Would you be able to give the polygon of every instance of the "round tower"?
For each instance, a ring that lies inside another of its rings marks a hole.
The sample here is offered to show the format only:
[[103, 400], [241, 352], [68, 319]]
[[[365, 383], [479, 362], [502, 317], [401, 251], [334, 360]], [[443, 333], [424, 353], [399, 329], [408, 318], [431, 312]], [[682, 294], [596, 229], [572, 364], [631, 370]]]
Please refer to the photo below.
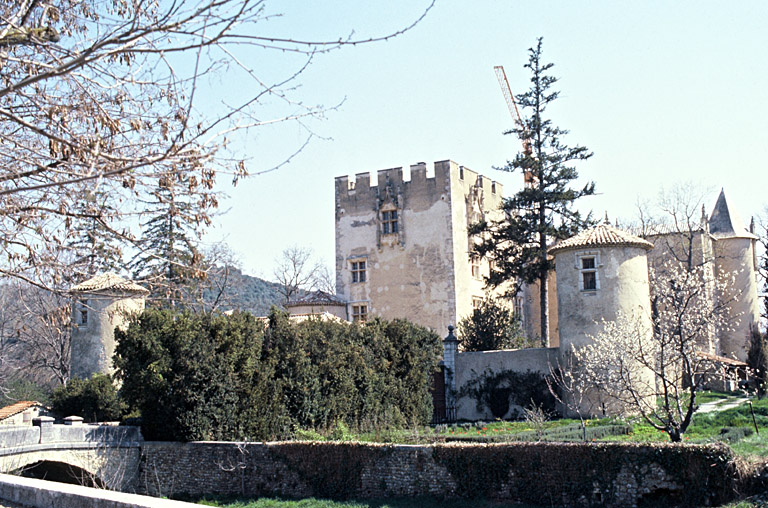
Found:
[[714, 241], [713, 250], [716, 276], [726, 282], [726, 290], [721, 294], [716, 294], [715, 299], [726, 309], [728, 326], [717, 330], [718, 344], [718, 355], [735, 358], [746, 362], [750, 342], [751, 334], [758, 329], [760, 310], [756, 277], [757, 267], [755, 244], [758, 239], [754, 232], [747, 229], [736, 212], [730, 208], [722, 189], [708, 222], [709, 232]]
[[71, 370], [72, 377], [87, 379], [97, 372], [109, 374], [113, 372], [112, 358], [115, 347], [114, 331], [116, 327], [124, 327], [130, 315], [139, 313], [143, 311], [148, 290], [113, 273], [105, 273], [83, 282], [70, 290], [73, 297], [72, 313]]
[[615, 321], [618, 316], [639, 320], [647, 326], [642, 327], [651, 332], [651, 318], [647, 254], [654, 244], [606, 224], [601, 224], [588, 229], [573, 237], [558, 243], [549, 252], [555, 256], [561, 363], [566, 365], [572, 349], [586, 345], [603, 330], [603, 321]]

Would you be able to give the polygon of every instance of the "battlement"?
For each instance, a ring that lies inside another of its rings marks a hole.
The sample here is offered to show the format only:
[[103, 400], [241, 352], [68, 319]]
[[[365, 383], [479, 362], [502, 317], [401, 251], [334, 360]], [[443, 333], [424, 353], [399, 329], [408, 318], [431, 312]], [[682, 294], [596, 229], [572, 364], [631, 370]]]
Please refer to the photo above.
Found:
[[349, 175], [336, 177], [335, 182], [337, 200], [344, 200], [356, 196], [355, 200], [370, 193], [372, 189], [381, 188], [388, 184], [398, 186], [419, 188], [430, 185], [437, 186], [438, 182], [449, 186], [451, 181], [464, 181], [466, 186], [476, 185], [482, 187], [485, 192], [502, 195], [502, 185], [450, 160], [434, 161], [432, 171], [428, 174], [426, 163], [420, 162], [409, 166], [409, 175], [404, 174], [403, 167], [397, 167], [378, 170], [375, 179], [371, 178], [370, 172], [357, 173], [352, 180]]

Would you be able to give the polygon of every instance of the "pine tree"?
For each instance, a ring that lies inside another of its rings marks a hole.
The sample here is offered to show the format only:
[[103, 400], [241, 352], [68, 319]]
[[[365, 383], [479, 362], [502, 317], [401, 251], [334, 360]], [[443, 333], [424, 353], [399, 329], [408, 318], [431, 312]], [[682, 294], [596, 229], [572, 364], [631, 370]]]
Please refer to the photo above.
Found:
[[[159, 306], [172, 308], [196, 303], [200, 300], [198, 293], [199, 282], [205, 279], [204, 262], [198, 247], [198, 242], [203, 228], [211, 223], [207, 210], [215, 206], [216, 195], [209, 189], [200, 189], [197, 181], [184, 177], [180, 173], [178, 179], [164, 178], [154, 193], [154, 202], [147, 203], [143, 215], [148, 215], [148, 219], [142, 223], [142, 236], [138, 244], [140, 251], [134, 258], [130, 265], [134, 278], [149, 286], [151, 292], [150, 299]], [[206, 202], [212, 203], [209, 207]]]
[[97, 191], [86, 193], [74, 206], [74, 216], [77, 223], [71, 226], [71, 238], [68, 243], [72, 259], [69, 264], [70, 272], [65, 278], [69, 284], [75, 284], [103, 272], [110, 271], [118, 271], [122, 265], [122, 251], [119, 239], [121, 235], [113, 229], [109, 221], [118, 215], [105, 192]]
[[570, 236], [591, 222], [591, 215], [584, 217], [573, 207], [576, 199], [594, 194], [594, 182], [588, 182], [581, 190], [570, 187], [579, 175], [573, 163], [590, 158], [593, 154], [584, 146], [567, 146], [561, 139], [569, 132], [556, 126], [545, 115], [548, 106], [558, 98], [559, 92], [551, 89], [558, 79], [548, 74], [554, 64], [542, 62], [542, 39], [538, 38], [537, 47], [529, 49], [529, 60], [525, 66], [531, 74], [529, 91], [516, 96], [516, 101], [528, 115], [521, 125], [505, 133], [518, 136], [526, 148], [501, 169], [511, 172], [520, 171], [526, 176], [527, 184], [523, 189], [503, 202], [504, 220], [483, 221], [470, 227], [470, 232], [481, 239], [475, 248], [476, 254], [490, 257], [492, 269], [486, 280], [487, 286], [494, 287], [511, 282], [512, 286], [505, 296], [513, 297], [524, 284], [539, 282], [541, 314], [541, 340], [543, 347], [549, 344], [547, 275], [554, 266], [548, 255], [548, 249], [553, 242]]

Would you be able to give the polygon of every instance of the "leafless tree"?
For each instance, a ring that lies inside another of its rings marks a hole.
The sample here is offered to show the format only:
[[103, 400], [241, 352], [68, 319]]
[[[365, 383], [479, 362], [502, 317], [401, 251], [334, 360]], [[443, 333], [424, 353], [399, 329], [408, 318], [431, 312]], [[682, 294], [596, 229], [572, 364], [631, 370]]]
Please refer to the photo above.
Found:
[[[283, 121], [298, 121], [324, 113], [324, 107], [308, 106], [291, 98], [300, 75], [316, 55], [347, 45], [389, 39], [415, 26], [429, 11], [401, 30], [378, 37], [342, 38], [330, 41], [269, 36], [263, 26], [273, 15], [262, 0], [240, 0], [155, 2], [142, 0], [21, 0], [0, 6], [0, 158], [0, 273], [43, 286], [41, 271], [51, 274], [51, 286], [60, 285], [67, 269], [60, 252], [75, 249], [67, 240], [95, 224], [108, 236], [126, 243], [135, 240], [127, 215], [142, 211], [131, 203], [144, 201], [167, 182], [183, 182], [199, 196], [195, 225], [203, 227], [218, 204], [214, 186], [218, 174], [228, 174], [234, 183], [250, 173], [244, 159], [226, 148], [233, 133]], [[223, 72], [240, 83], [247, 96], [223, 99], [210, 108], [200, 101], [201, 88]], [[264, 51], [299, 56], [301, 61], [279, 78], [259, 67]], [[273, 107], [284, 106], [283, 113], [268, 118], [261, 108], [267, 99]], [[74, 207], [81, 197], [99, 195], [98, 206]], [[80, 252], [65, 257], [80, 258]]]
[[11, 373], [17, 369], [16, 353], [18, 349], [16, 345], [18, 342], [16, 335], [15, 318], [15, 311], [10, 307], [14, 297], [6, 289], [6, 284], [0, 287], [0, 397], [4, 397], [8, 395], [9, 391], [7, 387]]
[[597, 391], [609, 401], [612, 411], [639, 415], [654, 428], [667, 432], [672, 441], [679, 441], [691, 422], [696, 406], [697, 391], [710, 373], [717, 368], [717, 359], [708, 353], [705, 342], [713, 327], [724, 330], [729, 329], [727, 308], [732, 302], [727, 299], [713, 299], [709, 297], [709, 287], [714, 286], [721, 295], [729, 283], [725, 274], [715, 277], [704, 267], [694, 267], [691, 271], [678, 263], [671, 262], [663, 272], [652, 277], [651, 293], [658, 306], [651, 319], [645, 323], [638, 317], [620, 316], [614, 321], [604, 323], [604, 331], [592, 338], [592, 343], [573, 350], [579, 383]]
[[229, 246], [222, 242], [210, 246], [204, 253], [204, 262], [206, 273], [200, 298], [204, 310], [213, 311], [229, 306], [236, 295], [232, 288], [232, 270], [241, 270], [241, 263]]
[[335, 273], [325, 263], [321, 263], [317, 271], [315, 279], [314, 289], [332, 295], [336, 295], [336, 286]]
[[[676, 184], [660, 191], [654, 202], [638, 198], [637, 205], [637, 218], [628, 225], [641, 236], [653, 242], [657, 248], [667, 253], [688, 269], [712, 262], [712, 253], [700, 252], [700, 242], [696, 241], [704, 231], [704, 221], [707, 217], [704, 207], [707, 197], [711, 194], [711, 190], [690, 182]], [[656, 265], [657, 270], [662, 266]]]
[[578, 416], [582, 432], [582, 440], [586, 442], [586, 420], [594, 415], [601, 414], [600, 399], [601, 392], [592, 384], [594, 380], [590, 380], [579, 370], [572, 351], [567, 351], [555, 366], [550, 364], [549, 369], [550, 373], [546, 380], [550, 392], [558, 404], [564, 416]]
[[3, 285], [0, 289], [0, 301], [3, 305], [0, 320], [2, 339], [5, 345], [2, 349], [8, 353], [7, 360], [13, 364], [4, 367], [4, 373], [15, 372], [30, 380], [42, 385], [58, 384], [66, 384], [70, 374], [70, 356], [71, 326], [70, 301], [66, 296], [18, 281]]
[[71, 315], [70, 299], [65, 296], [33, 286], [19, 284], [15, 290], [16, 329], [20, 347], [23, 352], [23, 363], [41, 381], [63, 385], [68, 382], [70, 375]]
[[318, 289], [318, 285], [323, 283], [324, 269], [322, 264], [314, 259], [314, 255], [311, 249], [294, 245], [283, 250], [281, 257], [276, 260], [276, 266], [274, 270], [274, 276], [280, 287], [280, 291], [284, 298], [285, 304], [293, 301], [301, 291], [310, 291]]

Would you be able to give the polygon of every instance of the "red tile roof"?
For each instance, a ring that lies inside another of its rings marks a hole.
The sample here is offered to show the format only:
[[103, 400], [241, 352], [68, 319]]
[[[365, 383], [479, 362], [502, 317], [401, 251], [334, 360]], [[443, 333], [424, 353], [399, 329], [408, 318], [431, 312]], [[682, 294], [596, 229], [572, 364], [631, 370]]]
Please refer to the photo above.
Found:
[[70, 291], [77, 292], [92, 292], [106, 290], [114, 290], [118, 291], [148, 294], [149, 292], [146, 288], [123, 278], [112, 272], [108, 272], [96, 276], [81, 283], [73, 287]]
[[0, 420], [2, 420], [23, 412], [24, 411], [32, 407], [37, 406], [44, 407], [41, 403], [34, 401], [20, 401], [5, 407], [0, 408]]
[[654, 246], [650, 242], [607, 224], [603, 223], [589, 228], [574, 236], [565, 240], [559, 242], [549, 250], [549, 254], [569, 249], [576, 249], [588, 247], [608, 246], [621, 247], [636, 247], [651, 250]]

